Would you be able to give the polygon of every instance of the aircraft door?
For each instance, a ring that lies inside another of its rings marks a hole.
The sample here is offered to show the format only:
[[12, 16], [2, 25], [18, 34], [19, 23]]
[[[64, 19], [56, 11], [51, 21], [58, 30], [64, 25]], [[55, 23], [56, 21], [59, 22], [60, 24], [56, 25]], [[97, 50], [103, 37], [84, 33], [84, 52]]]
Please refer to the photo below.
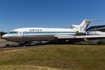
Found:
[[21, 32], [20, 30], [18, 34], [23, 34], [22, 30]]

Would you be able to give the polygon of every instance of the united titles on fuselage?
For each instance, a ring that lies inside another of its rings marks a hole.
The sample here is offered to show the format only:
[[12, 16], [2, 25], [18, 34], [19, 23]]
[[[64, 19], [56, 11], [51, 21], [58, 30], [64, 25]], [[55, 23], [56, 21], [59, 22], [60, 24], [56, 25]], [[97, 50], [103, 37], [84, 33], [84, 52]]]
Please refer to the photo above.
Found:
[[42, 31], [42, 29], [31, 29], [28, 31]]

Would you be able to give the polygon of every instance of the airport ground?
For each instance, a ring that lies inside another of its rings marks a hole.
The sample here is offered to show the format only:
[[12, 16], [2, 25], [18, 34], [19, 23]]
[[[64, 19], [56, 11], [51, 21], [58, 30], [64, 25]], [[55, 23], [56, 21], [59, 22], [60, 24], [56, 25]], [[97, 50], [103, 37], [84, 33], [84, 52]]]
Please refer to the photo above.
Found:
[[[0, 50], [1, 48], [0, 53], [0, 70], [104, 70], [105, 68], [105, 46], [104, 44], [98, 45], [100, 44], [53, 44], [37, 45], [28, 45], [24, 48], [25, 47], [20, 47], [17, 43], [11, 42], [7, 42], [3, 41], [1, 42], [0, 43]], [[11, 44], [10, 47], [8, 46], [3, 46], [6, 44]], [[7, 49], [6, 48], [9, 48], [11, 49]]]

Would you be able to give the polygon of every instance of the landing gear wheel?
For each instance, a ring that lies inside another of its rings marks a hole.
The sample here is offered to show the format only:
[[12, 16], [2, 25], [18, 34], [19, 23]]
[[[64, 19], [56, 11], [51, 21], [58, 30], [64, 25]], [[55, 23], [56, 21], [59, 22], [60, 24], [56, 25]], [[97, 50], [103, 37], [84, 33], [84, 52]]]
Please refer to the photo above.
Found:
[[25, 47], [25, 44], [27, 43], [21, 43], [19, 44], [21, 47]]

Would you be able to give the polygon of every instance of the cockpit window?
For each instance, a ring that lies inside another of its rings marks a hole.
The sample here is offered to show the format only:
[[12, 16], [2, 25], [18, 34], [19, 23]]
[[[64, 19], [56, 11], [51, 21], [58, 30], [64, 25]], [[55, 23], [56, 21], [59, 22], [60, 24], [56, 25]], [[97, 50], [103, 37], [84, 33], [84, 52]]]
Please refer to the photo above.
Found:
[[8, 32], [11, 33], [17, 33], [17, 31], [10, 31], [12, 32]]

